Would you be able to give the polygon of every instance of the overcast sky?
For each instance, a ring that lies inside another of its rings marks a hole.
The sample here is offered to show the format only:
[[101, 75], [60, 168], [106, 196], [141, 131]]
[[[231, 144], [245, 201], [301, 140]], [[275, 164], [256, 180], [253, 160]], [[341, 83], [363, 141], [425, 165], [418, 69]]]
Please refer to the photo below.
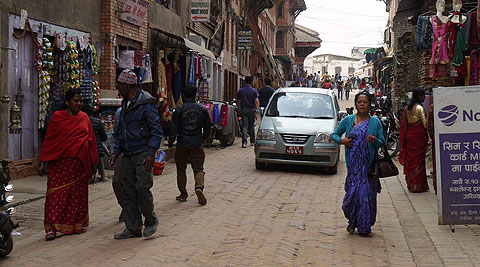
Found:
[[297, 18], [296, 23], [307, 27], [319, 32], [319, 35], [323, 42], [321, 47], [314, 52], [314, 55], [321, 54], [334, 54], [346, 56], [351, 56], [350, 50], [354, 46], [367, 46], [378, 47], [383, 41], [383, 32], [385, 28], [388, 16], [384, 2], [376, 0], [305, 0], [307, 6], [307, 10], [302, 12]]

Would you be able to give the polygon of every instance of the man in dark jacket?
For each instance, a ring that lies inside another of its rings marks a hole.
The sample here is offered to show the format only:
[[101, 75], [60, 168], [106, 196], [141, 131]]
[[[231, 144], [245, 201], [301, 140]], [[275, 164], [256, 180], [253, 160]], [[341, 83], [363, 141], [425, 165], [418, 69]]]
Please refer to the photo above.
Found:
[[[105, 153], [102, 141], [103, 142], [107, 141], [108, 138], [102, 120], [93, 116], [93, 112], [90, 105], [84, 105], [82, 109], [89, 117], [95, 136], [99, 161], [98, 166], [98, 172], [100, 176], [100, 181], [105, 182], [109, 180], [105, 175], [105, 171], [103, 162], [103, 158]], [[94, 182], [99, 182], [97, 181], [94, 174]]]
[[259, 95], [260, 108], [261, 107], [266, 108], [267, 105], [270, 98], [273, 94], [275, 91], [271, 86], [272, 82], [270, 78], [266, 78], [265, 80], [265, 84], [266, 86], [262, 88], [258, 91]]
[[145, 227], [143, 233], [143, 237], [148, 237], [155, 233], [158, 225], [158, 220], [154, 211], [153, 196], [150, 189], [153, 185], [153, 176], [152, 171], [155, 153], [159, 149], [163, 135], [156, 103], [156, 99], [149, 94], [137, 88], [137, 76], [130, 70], [125, 70], [119, 75], [118, 82], [119, 82], [118, 89], [123, 98], [121, 114], [118, 127], [118, 138], [113, 148], [113, 153], [109, 163], [113, 166], [118, 156], [123, 153], [122, 164], [124, 195], [124, 208], [126, 229], [121, 233], [115, 234], [114, 239], [122, 239], [142, 236], [142, 213], [145, 218]]
[[187, 163], [187, 159], [190, 158], [192, 168], [194, 173], [195, 187], [195, 191], [200, 205], [205, 205], [207, 202], [203, 192], [204, 188], [204, 178], [205, 174], [203, 166], [205, 159], [205, 155], [202, 144], [208, 137], [210, 133], [211, 125], [210, 118], [207, 109], [203, 106], [195, 102], [195, 97], [198, 90], [192, 84], [182, 90], [185, 102], [176, 109], [173, 115], [172, 123], [172, 127], [169, 140], [168, 149], [170, 155], [173, 151], [173, 144], [178, 137], [176, 148], [175, 157], [177, 173], [177, 185], [181, 195], [175, 197], [177, 201], [186, 202], [188, 195], [186, 188], [187, 178], [186, 173]]

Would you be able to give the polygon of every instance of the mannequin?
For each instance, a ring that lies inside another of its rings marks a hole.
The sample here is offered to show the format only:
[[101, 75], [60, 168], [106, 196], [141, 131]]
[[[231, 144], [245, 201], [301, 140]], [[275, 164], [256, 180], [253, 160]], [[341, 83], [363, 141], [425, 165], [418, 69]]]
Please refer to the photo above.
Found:
[[446, 23], [449, 21], [449, 18], [443, 14], [445, 10], [445, 1], [443, 0], [438, 0], [436, 4], [436, 8], [437, 12], [436, 11], [436, 16], [441, 22]]
[[447, 17], [443, 15], [445, 8], [445, 0], [437, 0], [436, 4], [437, 10], [437, 15], [431, 18], [433, 29], [434, 36], [432, 44], [432, 56], [430, 60], [430, 77], [440, 77], [444, 76], [447, 72], [447, 65], [450, 61], [448, 55], [448, 49], [447, 51], [448, 44], [449, 28], [448, 30], [449, 20]]
[[460, 0], [453, 0], [453, 5], [454, 13], [450, 16], [450, 20], [452, 23], [459, 24], [464, 24], [467, 19], [467, 17], [461, 14], [460, 11], [462, 7], [462, 1]]

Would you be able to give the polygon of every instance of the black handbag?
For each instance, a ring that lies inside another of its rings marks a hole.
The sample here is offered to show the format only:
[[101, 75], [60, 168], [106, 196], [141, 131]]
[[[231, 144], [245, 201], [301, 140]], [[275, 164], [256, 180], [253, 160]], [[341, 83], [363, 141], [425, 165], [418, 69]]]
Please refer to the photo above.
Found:
[[375, 153], [374, 159], [371, 165], [368, 170], [368, 177], [371, 179], [385, 178], [388, 177], [397, 176], [399, 173], [398, 169], [394, 163], [393, 162], [389, 154], [388, 155], [388, 150], [385, 143], [384, 144], [384, 153], [383, 158], [379, 158], [378, 151], [378, 149]]

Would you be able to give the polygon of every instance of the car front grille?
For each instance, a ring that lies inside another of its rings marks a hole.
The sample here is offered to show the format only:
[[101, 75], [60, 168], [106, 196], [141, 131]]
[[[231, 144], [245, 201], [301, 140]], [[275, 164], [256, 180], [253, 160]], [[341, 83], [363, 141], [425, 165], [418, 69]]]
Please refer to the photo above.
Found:
[[274, 159], [285, 160], [302, 161], [323, 162], [330, 162], [330, 157], [328, 156], [322, 156], [302, 155], [292, 155], [286, 154], [266, 153], [260, 153], [259, 157], [265, 159]]
[[306, 135], [298, 135], [286, 134], [282, 134], [283, 139], [286, 143], [293, 144], [305, 144], [310, 136]]

